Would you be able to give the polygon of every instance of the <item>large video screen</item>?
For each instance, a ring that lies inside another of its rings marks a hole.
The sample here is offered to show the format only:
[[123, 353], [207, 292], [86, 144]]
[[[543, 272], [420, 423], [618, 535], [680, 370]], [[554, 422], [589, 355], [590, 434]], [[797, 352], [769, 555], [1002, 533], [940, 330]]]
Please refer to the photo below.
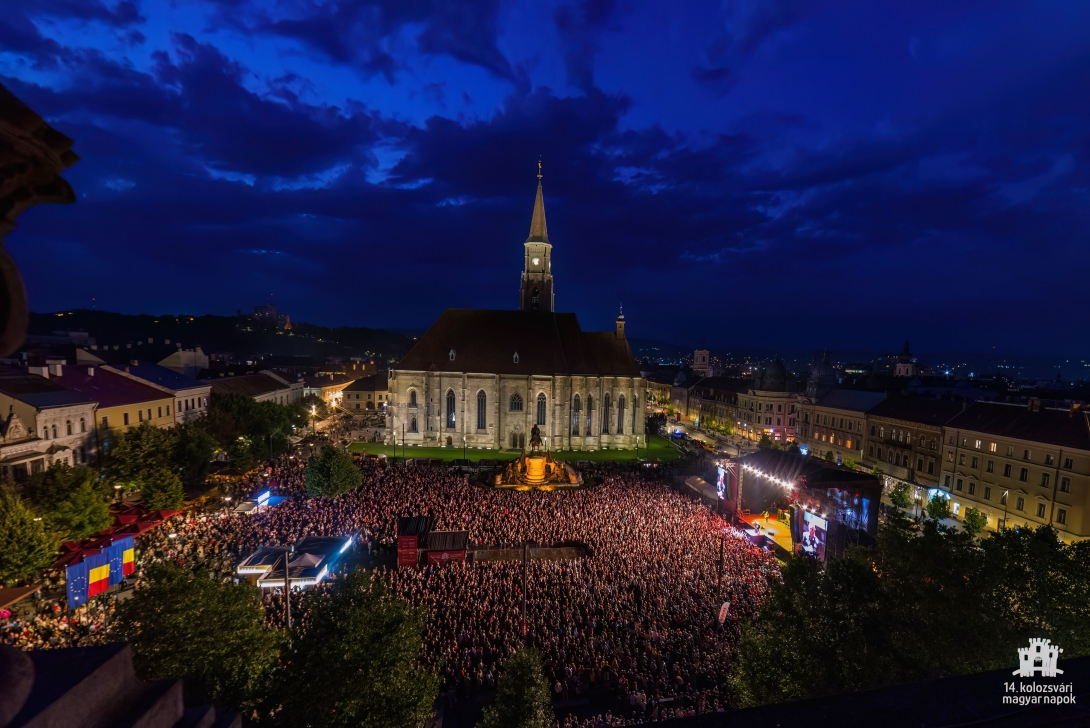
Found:
[[724, 498], [726, 494], [726, 470], [722, 467], [718, 467], [718, 477], [716, 486], [717, 494], [720, 499]]
[[804, 511], [803, 516], [801, 545], [802, 551], [824, 562], [827, 527], [828, 528], [827, 520], [809, 511]]

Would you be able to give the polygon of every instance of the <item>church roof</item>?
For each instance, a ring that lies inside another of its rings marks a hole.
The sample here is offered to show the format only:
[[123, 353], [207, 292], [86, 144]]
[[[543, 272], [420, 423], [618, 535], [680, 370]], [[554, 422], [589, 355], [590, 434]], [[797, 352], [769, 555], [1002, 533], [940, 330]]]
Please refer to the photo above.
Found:
[[611, 332], [583, 332], [575, 314], [538, 311], [447, 309], [419, 340], [397, 366], [397, 370], [536, 375], [575, 375], [640, 377], [639, 367], [626, 340]]
[[526, 242], [538, 242], [547, 243], [549, 242], [544, 208], [542, 187], [539, 174], [539, 182], [536, 194], [531, 224], [530, 232]]

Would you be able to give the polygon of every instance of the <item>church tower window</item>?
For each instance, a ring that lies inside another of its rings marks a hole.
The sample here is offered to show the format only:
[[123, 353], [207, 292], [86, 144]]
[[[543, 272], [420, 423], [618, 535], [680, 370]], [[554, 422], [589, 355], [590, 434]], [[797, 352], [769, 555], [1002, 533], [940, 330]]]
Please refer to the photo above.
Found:
[[451, 348], [449, 352], [449, 359], [450, 361], [454, 361], [456, 357], [456, 353], [455, 349]]
[[409, 431], [413, 433], [418, 433], [417, 417], [412, 417], [410, 421]]
[[417, 394], [415, 390], [409, 390], [409, 407], [417, 407]]
[[546, 397], [543, 392], [538, 395], [537, 401], [536, 424], [543, 427], [546, 423]]
[[483, 390], [478, 392], [477, 397], [477, 430], [485, 430], [487, 427], [486, 421], [487, 409], [487, 396]]
[[456, 404], [454, 391], [449, 389], [446, 398], [446, 425], [447, 429], [454, 429], [456, 420], [455, 409]]

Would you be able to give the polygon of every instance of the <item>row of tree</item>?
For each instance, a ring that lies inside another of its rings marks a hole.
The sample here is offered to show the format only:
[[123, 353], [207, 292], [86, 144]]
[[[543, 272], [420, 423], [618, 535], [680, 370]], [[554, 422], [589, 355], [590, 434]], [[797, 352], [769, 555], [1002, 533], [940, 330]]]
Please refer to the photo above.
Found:
[[[118, 636], [132, 643], [137, 670], [144, 679], [184, 679], [192, 699], [257, 716], [260, 724], [275, 726], [361, 726], [379, 728], [422, 725], [432, 713], [439, 686], [438, 674], [421, 666], [419, 659], [427, 613], [388, 591], [383, 582], [361, 568], [337, 579], [329, 590], [309, 594], [304, 628], [279, 629], [268, 626], [264, 603], [256, 586], [213, 581], [205, 571], [191, 572], [171, 563], [153, 566], [135, 596], [117, 605]], [[540, 654], [533, 650], [520, 650], [505, 661], [495, 704], [485, 713], [484, 728], [550, 728], [554, 718]]]
[[995, 669], [1012, 664], [1018, 648], [1030, 637], [1048, 637], [1064, 647], [1065, 658], [1090, 654], [1090, 541], [1065, 545], [1050, 527], [1004, 530], [979, 541], [963, 531], [946, 527], [931, 517], [919, 523], [895, 512], [880, 532], [876, 547], [850, 549], [845, 558], [831, 559], [825, 567], [807, 556], [794, 556], [782, 571], [782, 581], [774, 584], [754, 623], [745, 628], [730, 681], [740, 705], [749, 706], [871, 688], [921, 679]]
[[[235, 467], [246, 472], [258, 461], [270, 459], [288, 450], [290, 434], [304, 427], [310, 418], [313, 397], [288, 407], [271, 402], [257, 402], [251, 398], [233, 394], [214, 395], [199, 420], [163, 430], [146, 423], [129, 429], [113, 438], [99, 468], [71, 467], [61, 463], [33, 475], [17, 490], [0, 485], [0, 545], [0, 583], [9, 584], [31, 578], [54, 560], [58, 540], [79, 541], [108, 527], [113, 522], [108, 508], [117, 491], [141, 493], [143, 506], [153, 510], [180, 508], [187, 492], [202, 487], [216, 454], [225, 453]], [[330, 488], [345, 492], [344, 464], [332, 469]]]

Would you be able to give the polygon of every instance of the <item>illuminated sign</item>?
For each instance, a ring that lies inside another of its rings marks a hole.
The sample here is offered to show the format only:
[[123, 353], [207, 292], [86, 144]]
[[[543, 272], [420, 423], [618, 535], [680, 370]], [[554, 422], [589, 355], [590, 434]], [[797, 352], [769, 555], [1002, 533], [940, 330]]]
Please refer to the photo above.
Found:
[[266, 491], [257, 496], [257, 503], [259, 506], [263, 506], [267, 505], [270, 497], [270, 491]]
[[809, 447], [806, 445], [801, 445], [799, 449], [801, 455], [805, 456], [809, 455]]

